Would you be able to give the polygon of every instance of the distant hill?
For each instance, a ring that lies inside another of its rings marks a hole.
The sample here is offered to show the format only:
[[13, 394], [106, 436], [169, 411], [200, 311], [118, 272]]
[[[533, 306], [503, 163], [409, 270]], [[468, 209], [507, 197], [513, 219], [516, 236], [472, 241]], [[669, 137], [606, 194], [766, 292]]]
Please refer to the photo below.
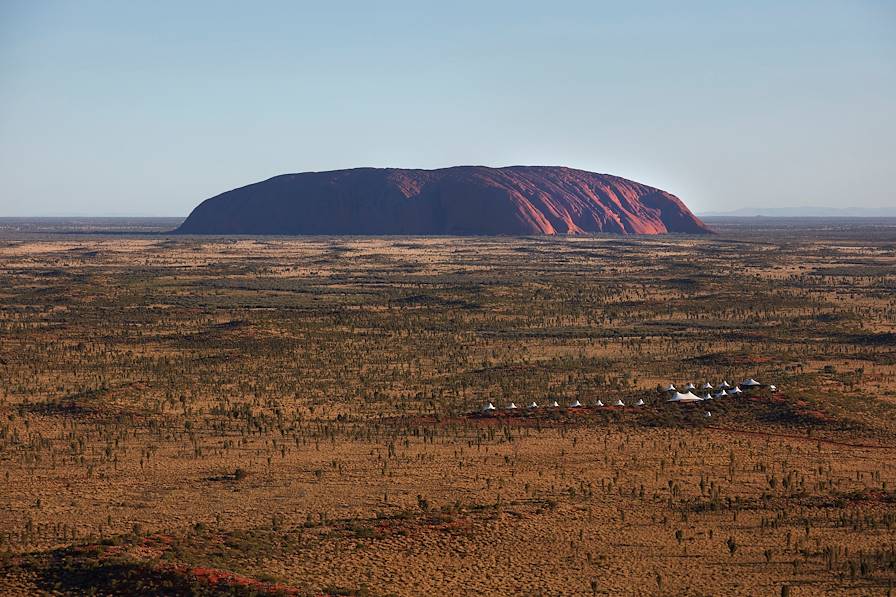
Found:
[[765, 217], [794, 218], [808, 217], [839, 218], [851, 217], [862, 218], [884, 217], [889, 218], [896, 217], [896, 207], [864, 208], [839, 208], [817, 207], [782, 207], [780, 208], [741, 208], [736, 210], [724, 212], [701, 212], [700, 217]]
[[175, 232], [186, 234], [277, 234], [294, 235], [319, 234], [496, 235], [581, 234], [607, 232], [626, 234], [709, 233], [709, 229], [673, 194], [623, 178], [562, 167], [520, 166], [497, 168], [463, 166], [433, 170], [387, 169], [366, 168], [282, 175], [227, 192], [202, 202]]

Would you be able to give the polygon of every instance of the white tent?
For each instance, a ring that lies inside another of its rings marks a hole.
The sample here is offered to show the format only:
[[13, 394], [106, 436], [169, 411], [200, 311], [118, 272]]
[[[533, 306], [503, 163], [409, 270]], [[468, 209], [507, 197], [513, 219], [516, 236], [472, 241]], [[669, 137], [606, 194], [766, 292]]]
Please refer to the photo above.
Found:
[[760, 386], [761, 384], [754, 379], [752, 378], [751, 378], [741, 383], [740, 386], [748, 388], [752, 388]]
[[710, 411], [706, 411], [704, 416], [707, 417], [711, 417], [712, 415]]
[[635, 406], [641, 406], [645, 405], [645, 402], [642, 400], [644, 399], [639, 399]]
[[773, 392], [777, 392], [777, 387], [774, 385], [770, 385], [769, 388], [770, 391]]
[[691, 402], [702, 401], [702, 399], [691, 392], [685, 393], [676, 392], [676, 394], [666, 401], [669, 402], [674, 402], [687, 403]]
[[549, 404], [549, 407], [555, 408], [559, 407], [559, 405], [557, 401], [555, 400]]
[[729, 392], [729, 395], [735, 395], [740, 394], [743, 392], [742, 391], [739, 387], [735, 387], [734, 389]]
[[489, 402], [483, 407], [482, 412], [492, 411], [496, 410], [496, 407], [490, 402]]
[[576, 400], [568, 406], [571, 408], [576, 408], [584, 406], [579, 402], [581, 401], [578, 400]]
[[713, 389], [713, 385], [708, 382], [707, 382], [703, 384], [702, 389], [705, 390], [709, 390]]
[[724, 389], [729, 389], [732, 387], [727, 381], [723, 381], [720, 385], [719, 383], [719, 388]]
[[515, 404], [514, 402], [513, 402], [511, 402], [507, 409], [511, 410], [519, 408]]
[[712, 400], [713, 398], [708, 392], [701, 397], [704, 400]]
[[666, 389], [665, 391], [668, 392], [676, 392], [677, 390], [673, 384], [670, 384]]
[[528, 408], [533, 409], [538, 408], [538, 404], [534, 401], [529, 404]]
[[716, 398], [721, 398], [726, 397], [729, 395], [727, 391], [723, 389], [723, 390], [720, 391], [715, 393], [714, 396]]
[[596, 404], [597, 407], [603, 407], [604, 405], [601, 400], [598, 400]]
[[686, 391], [690, 391], [696, 389], [695, 385], [693, 383], [688, 383], [684, 388]]
[[614, 406], [625, 406], [625, 404], [620, 400], [622, 399], [618, 399], [614, 404]]

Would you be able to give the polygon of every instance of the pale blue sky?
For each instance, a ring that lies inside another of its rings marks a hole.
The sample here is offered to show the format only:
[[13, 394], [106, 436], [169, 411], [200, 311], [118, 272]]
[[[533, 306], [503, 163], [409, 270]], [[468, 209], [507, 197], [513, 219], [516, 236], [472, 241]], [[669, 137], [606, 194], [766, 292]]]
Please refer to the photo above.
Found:
[[891, 1], [719, 2], [444, 2], [306, 2], [68, 1], [0, 0], [0, 216], [55, 215], [184, 215], [208, 196], [281, 173], [363, 166], [423, 167], [529, 164], [564, 165], [625, 176], [676, 193], [695, 211], [721, 211], [746, 206], [896, 206], [896, 3]]

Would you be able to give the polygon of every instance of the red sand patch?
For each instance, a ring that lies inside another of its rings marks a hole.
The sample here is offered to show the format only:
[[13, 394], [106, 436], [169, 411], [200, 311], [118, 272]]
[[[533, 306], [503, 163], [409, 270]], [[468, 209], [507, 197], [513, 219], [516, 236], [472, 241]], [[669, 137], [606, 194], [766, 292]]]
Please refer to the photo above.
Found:
[[261, 593], [273, 594], [274, 593], [292, 595], [299, 595], [299, 590], [280, 583], [267, 583], [250, 577], [219, 569], [204, 567], [191, 567], [181, 564], [170, 564], [166, 565], [160, 565], [156, 568], [189, 576], [215, 587], [240, 586], [251, 588]]

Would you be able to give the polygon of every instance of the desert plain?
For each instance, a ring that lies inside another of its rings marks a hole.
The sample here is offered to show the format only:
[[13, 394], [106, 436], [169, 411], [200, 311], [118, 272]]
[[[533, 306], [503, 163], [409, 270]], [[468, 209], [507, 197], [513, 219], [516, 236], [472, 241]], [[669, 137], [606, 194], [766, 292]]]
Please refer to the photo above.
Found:
[[[745, 226], [721, 221], [714, 236], [530, 238], [440, 237], [199, 237], [79, 229], [77, 234], [0, 227], [0, 591], [5, 595], [670, 595], [892, 595], [896, 560], [896, 227], [871, 224]], [[751, 377], [765, 385], [755, 391], [687, 405], [666, 403], [665, 386], [743, 381]]]

